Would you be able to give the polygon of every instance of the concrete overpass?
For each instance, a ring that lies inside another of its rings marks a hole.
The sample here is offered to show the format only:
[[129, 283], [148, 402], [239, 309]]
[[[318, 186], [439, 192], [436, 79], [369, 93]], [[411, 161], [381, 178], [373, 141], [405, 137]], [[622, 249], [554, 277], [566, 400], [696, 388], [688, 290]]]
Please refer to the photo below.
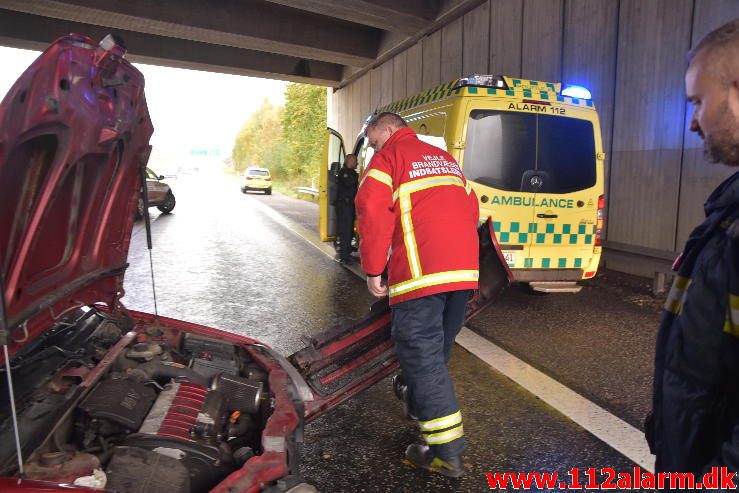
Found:
[[0, 43], [8, 46], [41, 50], [58, 37], [70, 32], [77, 32], [99, 40], [108, 32], [115, 32], [126, 42], [131, 61], [160, 65], [312, 83], [336, 87], [345, 79], [370, 69], [481, 4], [484, 0], [218, 0], [209, 1], [193, 0], [0, 0]]
[[329, 99], [329, 124], [344, 135], [350, 148], [365, 117], [380, 106], [458, 77], [478, 73], [504, 74], [523, 78], [580, 84], [590, 88], [599, 111], [606, 153], [608, 210], [606, 238], [606, 262], [609, 267], [647, 276], [666, 271], [694, 226], [701, 220], [704, 198], [732, 170], [704, 162], [701, 141], [687, 130], [691, 110], [684, 97], [685, 52], [711, 30], [739, 15], [738, 0], [243, 0], [0, 0], [0, 44], [41, 50], [60, 35], [74, 31], [99, 39], [113, 31], [126, 40], [131, 61], [326, 85], [335, 88]]

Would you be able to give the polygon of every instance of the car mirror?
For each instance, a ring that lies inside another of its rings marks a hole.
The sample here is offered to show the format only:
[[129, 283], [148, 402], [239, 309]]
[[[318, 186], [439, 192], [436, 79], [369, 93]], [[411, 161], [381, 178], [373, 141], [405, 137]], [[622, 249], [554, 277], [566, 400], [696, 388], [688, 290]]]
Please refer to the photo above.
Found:
[[158, 178], [158, 180], [162, 180], [166, 177], [163, 175], [159, 175]]

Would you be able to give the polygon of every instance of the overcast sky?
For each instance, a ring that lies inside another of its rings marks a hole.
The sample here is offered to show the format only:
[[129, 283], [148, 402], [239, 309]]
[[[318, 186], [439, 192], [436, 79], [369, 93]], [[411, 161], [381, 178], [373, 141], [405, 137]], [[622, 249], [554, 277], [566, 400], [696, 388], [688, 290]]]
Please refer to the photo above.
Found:
[[[155, 130], [152, 141], [156, 154], [189, 155], [191, 150], [220, 151], [222, 160], [230, 155], [235, 135], [251, 113], [259, 107], [265, 97], [274, 104], [284, 104], [285, 82], [279, 81], [139, 64], [135, 64], [146, 78], [146, 96]], [[0, 94], [4, 96], [16, 80], [40, 52], [0, 47]]]

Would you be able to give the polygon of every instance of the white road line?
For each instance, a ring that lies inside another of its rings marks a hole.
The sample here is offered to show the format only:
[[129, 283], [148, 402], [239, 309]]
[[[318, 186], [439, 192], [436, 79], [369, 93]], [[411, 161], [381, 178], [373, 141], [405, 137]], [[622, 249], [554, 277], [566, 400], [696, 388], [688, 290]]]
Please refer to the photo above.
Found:
[[[330, 244], [323, 242], [311, 231], [301, 225], [290, 219], [286, 216], [258, 200], [252, 200], [251, 203], [255, 204], [268, 216], [294, 233], [329, 257], [335, 260], [336, 251]], [[355, 265], [343, 266], [363, 279], [366, 279], [359, 266]]]
[[332, 257], [335, 253], [334, 249], [329, 245], [317, 238], [315, 234], [276, 210], [256, 199], [252, 199], [249, 203], [256, 205], [264, 214], [285, 227], [322, 252]]
[[[494, 370], [510, 379], [536, 397], [540, 399], [602, 441], [647, 471], [653, 472], [654, 457], [649, 450], [642, 432], [611, 413], [506, 351], [488, 340], [465, 327], [457, 337], [456, 343], [487, 364]], [[336, 254], [332, 247], [320, 241], [315, 234], [267, 205], [255, 200], [259, 207], [270, 217], [332, 258]], [[365, 275], [356, 267], [351, 269], [355, 274], [364, 279]]]
[[646, 470], [653, 471], [654, 457], [649, 451], [643, 432], [634, 427], [528, 364], [499, 347], [483, 337], [464, 327], [456, 339], [459, 345], [486, 363], [495, 370], [510, 379], [625, 456]]

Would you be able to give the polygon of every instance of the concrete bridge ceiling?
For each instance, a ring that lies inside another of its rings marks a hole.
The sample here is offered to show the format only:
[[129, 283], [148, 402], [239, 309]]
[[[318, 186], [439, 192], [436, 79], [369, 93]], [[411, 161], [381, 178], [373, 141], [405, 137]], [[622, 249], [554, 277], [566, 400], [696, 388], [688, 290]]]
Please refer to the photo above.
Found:
[[393, 56], [425, 36], [481, 4], [483, 0], [141, 0], [0, 0], [0, 44], [20, 48], [43, 49], [56, 38], [72, 31], [99, 40], [111, 31], [121, 37], [127, 45], [130, 61], [319, 84], [337, 87]]

